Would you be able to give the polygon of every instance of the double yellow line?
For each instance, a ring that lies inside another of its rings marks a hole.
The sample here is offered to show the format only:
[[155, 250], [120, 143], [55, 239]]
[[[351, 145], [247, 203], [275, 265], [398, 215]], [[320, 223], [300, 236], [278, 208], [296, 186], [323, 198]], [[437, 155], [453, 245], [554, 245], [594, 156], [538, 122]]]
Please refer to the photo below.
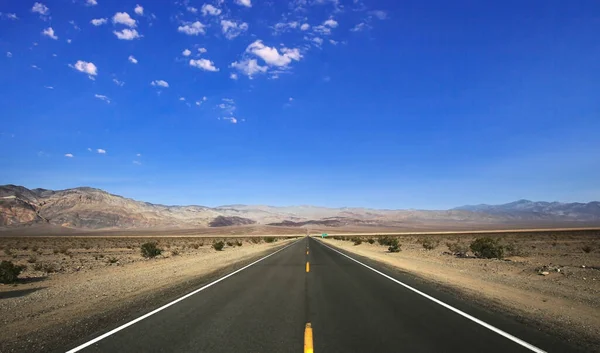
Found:
[[[304, 338], [304, 353], [314, 353], [313, 344], [313, 333], [311, 324], [310, 322], [305, 325]], [[310, 273], [310, 265], [308, 259], [309, 252], [309, 248], [307, 244], [306, 255], [307, 255], [306, 268], [306, 273]]]

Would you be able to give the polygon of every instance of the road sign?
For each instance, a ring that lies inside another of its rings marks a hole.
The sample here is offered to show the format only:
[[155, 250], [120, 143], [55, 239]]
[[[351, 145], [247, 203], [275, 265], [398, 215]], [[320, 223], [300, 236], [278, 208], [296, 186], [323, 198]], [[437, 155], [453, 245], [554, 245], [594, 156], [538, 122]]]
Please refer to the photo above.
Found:
[[322, 238], [329, 236], [328, 235], [327, 233], [322, 233], [321, 237], [322, 235]]

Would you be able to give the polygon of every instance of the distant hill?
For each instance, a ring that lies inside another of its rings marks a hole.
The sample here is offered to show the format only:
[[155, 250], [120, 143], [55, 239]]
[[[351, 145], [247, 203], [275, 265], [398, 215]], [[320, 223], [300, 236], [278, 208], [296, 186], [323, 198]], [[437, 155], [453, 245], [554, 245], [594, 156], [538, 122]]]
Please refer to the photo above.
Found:
[[296, 227], [402, 227], [407, 225], [436, 224], [500, 224], [517, 221], [522, 222], [548, 221], [559, 222], [600, 222], [600, 202], [580, 203], [536, 202], [524, 200], [502, 205], [486, 205], [464, 206], [449, 210], [383, 210], [363, 208], [330, 208], [305, 205], [301, 206], [278, 207], [262, 205], [231, 205], [215, 207], [195, 206], [169, 206], [138, 201], [111, 194], [103, 190], [85, 187], [62, 190], [30, 189], [14, 185], [0, 186], [0, 227], [9, 228], [43, 224], [48, 224], [77, 229], [109, 229], [222, 227], [251, 224]]

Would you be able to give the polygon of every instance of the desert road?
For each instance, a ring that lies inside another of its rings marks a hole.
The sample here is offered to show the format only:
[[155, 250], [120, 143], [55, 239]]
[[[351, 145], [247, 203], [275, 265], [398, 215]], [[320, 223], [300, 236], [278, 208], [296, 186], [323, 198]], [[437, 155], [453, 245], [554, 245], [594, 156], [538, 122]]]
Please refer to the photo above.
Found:
[[462, 352], [575, 352], [569, 344], [505, 315], [496, 313], [398, 271], [390, 270], [351, 254], [345, 255], [315, 239], [303, 238], [274, 253], [154, 311], [107, 332], [101, 332], [65, 346], [63, 351], [78, 352], [318, 352]]

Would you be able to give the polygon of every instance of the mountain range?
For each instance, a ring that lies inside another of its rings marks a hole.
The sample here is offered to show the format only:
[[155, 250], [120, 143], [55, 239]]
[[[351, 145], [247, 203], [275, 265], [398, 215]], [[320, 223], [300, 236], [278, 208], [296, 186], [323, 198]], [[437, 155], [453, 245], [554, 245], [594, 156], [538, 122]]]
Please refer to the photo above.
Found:
[[218, 227], [254, 224], [293, 227], [402, 227], [408, 224], [505, 224], [517, 222], [563, 222], [600, 223], [600, 202], [579, 203], [539, 202], [523, 200], [501, 205], [485, 205], [463, 206], [448, 210], [390, 210], [359, 208], [332, 208], [313, 206], [298, 206], [280, 207], [260, 205], [230, 205], [215, 207], [195, 206], [169, 206], [138, 201], [109, 193], [99, 189], [84, 187], [62, 190], [30, 189], [14, 185], [2, 185], [0, 189], [0, 226], [4, 229], [43, 224], [79, 229], [183, 228]]

